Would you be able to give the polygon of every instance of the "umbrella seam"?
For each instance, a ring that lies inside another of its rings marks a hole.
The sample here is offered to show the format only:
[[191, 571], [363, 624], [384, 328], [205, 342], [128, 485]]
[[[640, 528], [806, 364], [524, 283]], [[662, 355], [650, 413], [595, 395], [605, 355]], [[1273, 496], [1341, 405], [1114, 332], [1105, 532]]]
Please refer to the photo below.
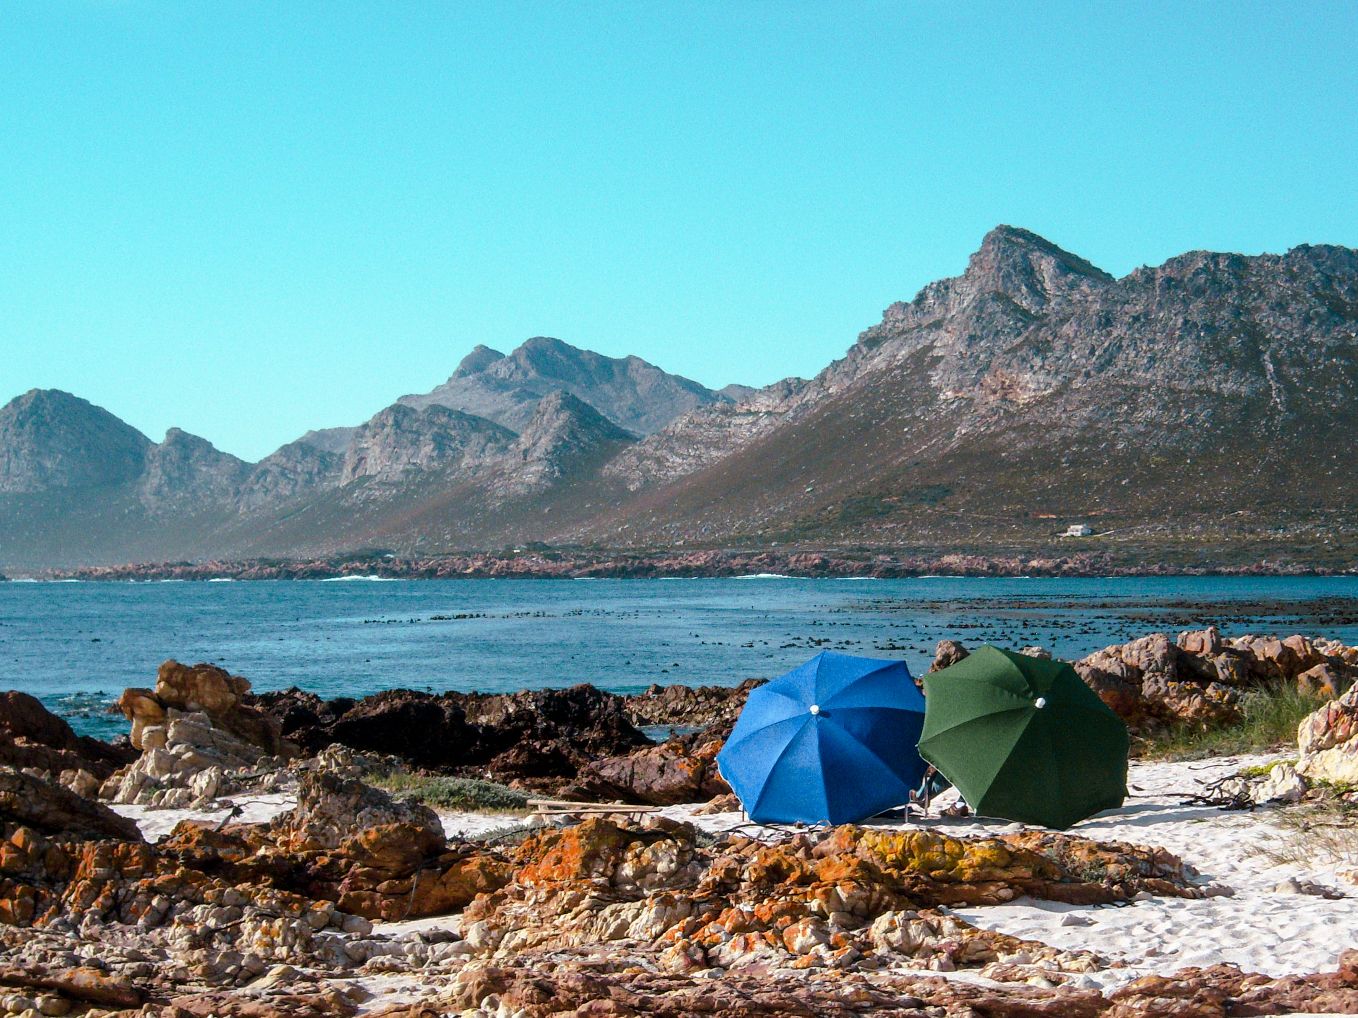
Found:
[[[841, 726], [835, 723], [836, 729], [859, 746], [881, 765], [887, 772], [897, 776], [895, 769], [876, 752], [873, 748], [863, 741], [855, 737]], [[833, 715], [826, 719], [833, 723]], [[858, 709], [883, 709], [881, 708], [854, 708]]]
[[787, 753], [791, 746], [801, 734], [811, 716], [807, 714], [807, 718], [803, 722], [802, 727], [797, 730], [779, 752], [767, 769], [767, 773], [754, 802], [748, 810], [752, 817], [762, 802], [769, 783], [779, 764]]
[[[884, 661], [883, 667], [872, 670], [854, 679], [825, 698], [825, 705], [833, 705], [833, 701], [865, 680], [875, 677], [888, 668], [900, 666], [905, 669], [905, 678], [913, 683], [908, 670], [901, 662], [889, 661]], [[910, 709], [908, 708], [891, 708], [895, 709]]]

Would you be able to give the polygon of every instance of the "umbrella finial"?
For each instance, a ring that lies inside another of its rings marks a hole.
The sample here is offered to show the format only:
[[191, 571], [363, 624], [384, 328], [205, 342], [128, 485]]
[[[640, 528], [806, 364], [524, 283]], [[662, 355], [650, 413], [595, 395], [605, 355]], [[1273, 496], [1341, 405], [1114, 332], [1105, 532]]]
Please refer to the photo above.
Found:
[[819, 715], [821, 711], [820, 705], [812, 703], [809, 708], [809, 713], [813, 715]]
[[1045, 697], [1038, 697], [1034, 702], [1035, 708], [1040, 709], [1044, 708], [1047, 704], [1047, 701]]

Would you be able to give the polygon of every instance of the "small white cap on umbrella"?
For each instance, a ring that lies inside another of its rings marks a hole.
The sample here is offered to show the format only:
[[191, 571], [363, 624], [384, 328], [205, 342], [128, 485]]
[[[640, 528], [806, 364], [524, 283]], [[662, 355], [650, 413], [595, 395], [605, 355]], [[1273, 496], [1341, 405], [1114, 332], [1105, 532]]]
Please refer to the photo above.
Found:
[[1038, 697], [1034, 702], [1035, 708], [1040, 709], [1045, 707], [1048, 701], [1043, 697]]
[[809, 709], [809, 713], [813, 715], [819, 715], [821, 709], [818, 704], [812, 704]]

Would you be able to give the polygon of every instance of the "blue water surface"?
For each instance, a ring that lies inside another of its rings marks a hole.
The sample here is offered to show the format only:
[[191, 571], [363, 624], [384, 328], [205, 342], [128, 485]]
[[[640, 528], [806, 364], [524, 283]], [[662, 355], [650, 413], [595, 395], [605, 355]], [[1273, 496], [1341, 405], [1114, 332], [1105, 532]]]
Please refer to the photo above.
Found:
[[0, 686], [36, 694], [85, 733], [109, 736], [127, 727], [106, 708], [126, 686], [151, 685], [161, 660], [211, 661], [249, 678], [257, 691], [299, 686], [325, 696], [359, 696], [386, 688], [501, 691], [591, 682], [615, 692], [635, 692], [653, 683], [734, 684], [748, 677], [772, 677], [825, 648], [904, 660], [915, 673], [927, 667], [938, 639], [1016, 647], [1039, 644], [1068, 659], [1155, 629], [1174, 631], [1216, 621], [1227, 633], [1304, 631], [1358, 642], [1358, 578], [1242, 578], [990, 579], [940, 577], [897, 580], [805, 579], [288, 581], [119, 583], [71, 582], [0, 584]]

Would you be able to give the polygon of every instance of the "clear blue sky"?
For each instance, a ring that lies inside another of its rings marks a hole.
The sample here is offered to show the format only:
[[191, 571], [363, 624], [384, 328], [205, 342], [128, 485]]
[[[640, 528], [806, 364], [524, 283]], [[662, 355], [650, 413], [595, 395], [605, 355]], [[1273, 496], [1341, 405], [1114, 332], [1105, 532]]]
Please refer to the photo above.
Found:
[[253, 459], [312, 427], [357, 423], [405, 392], [429, 390], [479, 341], [504, 350], [540, 333], [613, 355], [634, 353], [712, 386], [813, 373], [842, 353], [887, 304], [961, 268], [987, 228], [1002, 222], [1027, 227], [1119, 274], [1193, 248], [1277, 252], [1302, 242], [1358, 243], [1358, 3], [1161, 3], [359, 3], [5, 0], [0, 22], [0, 401], [32, 387], [63, 387], [104, 406], [156, 438], [175, 424]]

